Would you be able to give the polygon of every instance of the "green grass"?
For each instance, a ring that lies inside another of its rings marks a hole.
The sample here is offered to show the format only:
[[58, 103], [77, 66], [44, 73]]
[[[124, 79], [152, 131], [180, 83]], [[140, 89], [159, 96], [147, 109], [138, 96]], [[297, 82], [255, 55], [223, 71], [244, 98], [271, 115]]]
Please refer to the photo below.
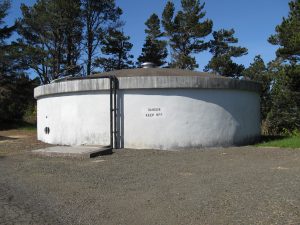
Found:
[[256, 145], [256, 146], [263, 147], [271, 147], [290, 148], [300, 148], [300, 135], [298, 134], [299, 135], [285, 137], [281, 136], [271, 136], [263, 137], [261, 142]]

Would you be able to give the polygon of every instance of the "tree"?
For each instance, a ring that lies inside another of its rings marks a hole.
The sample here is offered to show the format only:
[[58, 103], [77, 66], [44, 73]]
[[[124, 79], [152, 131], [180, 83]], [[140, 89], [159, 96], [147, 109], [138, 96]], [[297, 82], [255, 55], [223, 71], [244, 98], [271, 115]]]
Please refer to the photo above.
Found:
[[271, 94], [272, 102], [272, 107], [268, 116], [273, 132], [279, 133], [285, 131], [291, 132], [295, 129], [300, 129], [300, 63], [299, 65], [300, 57], [300, 0], [294, 0], [289, 3], [290, 11], [288, 17], [283, 19], [282, 23], [276, 27], [276, 34], [271, 36], [268, 41], [272, 44], [280, 46], [276, 53], [277, 57], [278, 66], [272, 68], [276, 68], [273, 74], [273, 81]]
[[233, 29], [227, 30], [221, 29], [221, 30], [213, 32], [213, 40], [210, 41], [208, 45], [209, 45], [210, 51], [213, 55], [212, 59], [210, 60], [208, 64], [205, 68], [205, 71], [211, 71], [220, 75], [228, 77], [239, 77], [244, 70], [244, 66], [233, 62], [231, 58], [234, 57], [234, 58], [243, 56], [243, 55], [247, 54], [247, 49], [242, 47], [232, 46], [232, 44], [238, 43], [238, 39], [233, 36], [235, 32]]
[[174, 2], [168, 1], [164, 9], [162, 17], [162, 23], [167, 35], [169, 39], [170, 46], [172, 50], [172, 61], [170, 65], [172, 67], [184, 69], [188, 69], [192, 70], [198, 67], [195, 57], [192, 56], [192, 54], [198, 53], [207, 49], [207, 45], [202, 38], [204, 38], [211, 33], [213, 24], [211, 20], [206, 20], [200, 23], [200, 20], [204, 18], [206, 13], [203, 11], [205, 4], [200, 4], [200, 0], [181, 0], [182, 9], [174, 16], [175, 10]]
[[254, 61], [250, 65], [243, 73], [244, 78], [259, 82], [260, 83], [262, 87], [261, 92], [261, 118], [263, 122], [266, 120], [267, 115], [270, 110], [271, 102], [270, 89], [271, 91], [271, 82], [272, 80], [269, 72], [268, 69], [260, 55], [256, 55], [258, 56], [255, 56]]
[[155, 64], [157, 66], [161, 66], [165, 64], [166, 62], [165, 60], [168, 54], [167, 51], [167, 47], [166, 49], [167, 42], [159, 39], [165, 34], [160, 30], [160, 21], [159, 17], [155, 14], [152, 14], [145, 24], [147, 27], [147, 29], [145, 29], [145, 33], [147, 34], [146, 41], [142, 49], [142, 53], [138, 58], [139, 65], [140, 64], [144, 62], [151, 62]]
[[[6, 26], [0, 28], [0, 44], [2, 48], [5, 44], [5, 39], [9, 38], [14, 30], [15, 30], [15, 25], [10, 27]], [[0, 25], [4, 23], [4, 21], [3, 19], [7, 16], [7, 12], [10, 7], [10, 2], [7, 0], [3, 1], [0, 1]]]
[[48, 83], [52, 80], [65, 75], [75, 75], [80, 69], [77, 63], [80, 55], [80, 43], [82, 39], [82, 29], [80, 5], [80, 0], [38, 0], [31, 8], [23, 4], [21, 5], [22, 17], [19, 21], [19, 25], [18, 32], [21, 37], [19, 40], [19, 45], [23, 47], [23, 55], [26, 56], [25, 61], [31, 69], [33, 69], [39, 77], [42, 83]]
[[[3, 25], [5, 26], [0, 27], [0, 76], [6, 76], [12, 71], [10, 67], [12, 66], [9, 62], [11, 61], [10, 52], [12, 46], [11, 45], [6, 43], [6, 39], [8, 39], [12, 34], [15, 30], [16, 26], [15, 25], [8, 27], [7, 25]], [[0, 1], [0, 25], [1, 25], [5, 24], [4, 19], [7, 15], [7, 12], [10, 7], [10, 2], [6, 0], [4, 1]]]
[[101, 39], [101, 43], [102, 47], [101, 48], [102, 53], [110, 57], [106, 58], [108, 57], [100, 57], [95, 60], [95, 66], [98, 67], [102, 68], [102, 70], [107, 71], [118, 70], [122, 69], [131, 68], [133, 67], [133, 55], [130, 54], [130, 51], [133, 45], [128, 41], [130, 40], [129, 36], [125, 36], [123, 32], [119, 30], [111, 28], [108, 31], [106, 35], [105, 33]]
[[66, 75], [75, 75], [79, 73], [81, 69], [79, 64], [78, 66], [78, 61], [81, 55], [81, 42], [83, 37], [82, 34], [83, 23], [80, 19], [81, 15], [80, 4], [80, 0], [67, 0], [63, 1], [59, 0], [58, 3], [62, 10], [60, 16], [63, 16], [62, 23], [64, 27], [65, 36], [66, 54], [64, 61], [64, 70]]
[[93, 71], [93, 65], [96, 53], [99, 52], [99, 47], [101, 42], [100, 37], [110, 28], [115, 25], [113, 23], [117, 21], [122, 13], [121, 9], [115, 5], [115, 0], [96, 1], [98, 0], [81, 0], [82, 8], [83, 22], [85, 27], [84, 38], [84, 48], [87, 55], [86, 66], [86, 72], [89, 76]]
[[300, 68], [296, 69], [291, 66], [282, 64], [281, 60], [277, 59], [269, 64], [269, 72], [272, 77], [272, 81], [270, 97], [271, 97], [271, 105], [270, 110], [267, 115], [267, 122], [269, 130], [269, 133], [276, 134], [283, 134], [290, 133], [300, 128], [300, 119], [299, 96], [299, 92], [295, 92], [292, 86], [294, 86], [291, 77], [296, 76], [300, 76]]
[[[7, 39], [11, 37], [16, 28], [16, 24], [10, 27], [6, 25], [0, 27], [0, 123], [16, 120], [20, 120], [24, 114], [26, 109], [29, 104], [33, 104], [33, 88], [35, 83], [28, 78], [24, 71], [27, 67], [18, 60], [22, 57], [19, 46], [15, 42], [7, 43]], [[10, 6], [10, 1], [0, 1], [0, 25], [5, 24], [3, 19], [7, 16], [7, 12]]]
[[276, 34], [271, 36], [269, 39], [269, 42], [274, 45], [278, 45], [281, 47], [277, 51], [277, 56], [289, 61], [294, 64], [300, 61], [300, 0], [294, 0], [289, 3], [290, 12], [289, 12], [288, 18], [283, 18], [282, 23], [276, 27]]

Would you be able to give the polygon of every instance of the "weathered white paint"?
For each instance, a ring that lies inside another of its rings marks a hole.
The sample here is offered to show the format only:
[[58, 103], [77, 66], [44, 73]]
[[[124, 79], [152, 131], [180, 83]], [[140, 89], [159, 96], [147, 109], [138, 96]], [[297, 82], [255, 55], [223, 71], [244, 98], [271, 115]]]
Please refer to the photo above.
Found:
[[[119, 142], [120, 147], [142, 149], [171, 149], [219, 146], [225, 146], [248, 143], [260, 135], [260, 98], [257, 92], [242, 90], [220, 89], [140, 89], [132, 90], [118, 90], [118, 127], [120, 131]], [[61, 93], [54, 95], [47, 95], [38, 99], [38, 139], [48, 143], [66, 145], [109, 145], [109, 95], [107, 91], [88, 91], [84, 92]], [[149, 117], [145, 116], [148, 108], [160, 108], [162, 115]], [[45, 134], [44, 129], [47, 125], [50, 129], [50, 134]]]
[[[109, 96], [108, 92], [104, 91], [103, 92], [81, 93], [73, 93], [51, 96], [38, 99], [37, 104], [37, 127], [38, 139], [44, 142], [48, 143], [64, 145], [109, 145], [109, 126], [110, 122], [109, 111]], [[44, 131], [45, 127], [50, 127], [50, 133], [46, 134]]]

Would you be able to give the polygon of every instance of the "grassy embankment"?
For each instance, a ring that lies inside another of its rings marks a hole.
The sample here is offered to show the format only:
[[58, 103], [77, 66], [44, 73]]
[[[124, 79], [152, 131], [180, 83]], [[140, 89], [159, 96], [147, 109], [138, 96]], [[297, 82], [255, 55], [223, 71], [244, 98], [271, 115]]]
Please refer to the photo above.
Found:
[[267, 136], [263, 137], [261, 142], [256, 145], [256, 146], [263, 147], [271, 147], [290, 148], [300, 148], [300, 133], [296, 133], [296, 134], [289, 136]]

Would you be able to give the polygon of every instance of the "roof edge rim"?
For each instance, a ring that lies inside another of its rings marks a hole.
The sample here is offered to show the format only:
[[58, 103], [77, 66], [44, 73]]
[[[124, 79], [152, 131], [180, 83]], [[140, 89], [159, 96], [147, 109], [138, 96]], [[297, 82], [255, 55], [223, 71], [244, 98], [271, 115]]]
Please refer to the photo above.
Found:
[[[253, 81], [245, 80], [227, 79], [215, 77], [188, 76], [141, 76], [137, 77], [131, 76], [133, 77], [118, 77], [119, 81], [119, 89], [123, 90], [136, 89], [206, 89], [231, 89], [251, 91], [260, 93], [261, 89], [261, 84], [257, 82]], [[79, 92], [94, 91], [109, 90], [109, 79], [100, 79], [94, 78], [92, 79], [76, 79], [66, 80], [61, 82], [44, 85], [38, 87], [34, 89], [34, 97], [38, 98], [42, 96], [63, 93]]]

